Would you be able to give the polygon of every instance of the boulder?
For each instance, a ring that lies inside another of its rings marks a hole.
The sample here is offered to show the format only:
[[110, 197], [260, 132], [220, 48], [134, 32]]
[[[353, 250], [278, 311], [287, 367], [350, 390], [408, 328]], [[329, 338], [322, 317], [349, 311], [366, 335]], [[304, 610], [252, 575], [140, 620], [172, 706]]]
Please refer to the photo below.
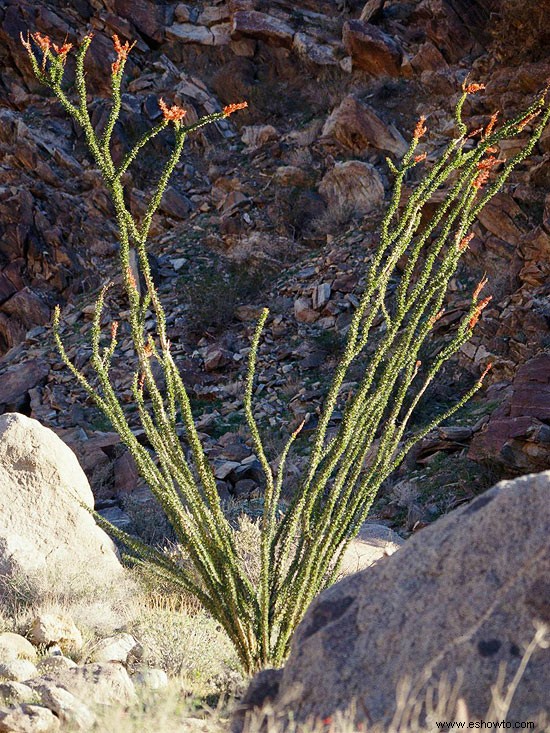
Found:
[[5, 632], [0, 634], [0, 661], [4, 661], [10, 659], [26, 659], [34, 662], [37, 658], [37, 653], [35, 647], [24, 637], [18, 634], [10, 632]]
[[515, 375], [510, 389], [505, 397], [500, 399], [501, 404], [491, 415], [487, 423], [474, 436], [469, 449], [468, 458], [480, 462], [492, 461], [509, 470], [517, 471], [544, 470], [549, 466], [550, 441], [550, 354], [542, 353], [520, 366]]
[[38, 686], [34, 690], [38, 694], [41, 704], [56, 714], [60, 721], [65, 725], [69, 726], [71, 730], [75, 730], [90, 731], [95, 722], [95, 716], [91, 710], [80, 700], [64, 688], [46, 684]]
[[50, 367], [48, 363], [40, 359], [30, 359], [2, 372], [0, 379], [0, 407], [8, 406], [13, 409], [23, 406], [25, 402], [29, 399], [28, 395], [29, 391], [39, 385], [44, 384], [50, 371]]
[[398, 550], [405, 541], [395, 532], [384, 525], [370, 522], [365, 522], [361, 527], [357, 535], [350, 543], [346, 549], [341, 562], [340, 571], [343, 576], [358, 572], [372, 565], [383, 557], [389, 556]]
[[136, 659], [141, 658], [143, 651], [141, 646], [132, 635], [125, 633], [121, 633], [114, 636], [103, 639], [96, 644], [88, 657], [88, 661], [101, 663], [106, 662], [119, 662], [126, 665], [131, 658]]
[[371, 108], [361, 102], [352, 95], [348, 95], [326, 120], [322, 132], [323, 137], [332, 136], [345, 146], [357, 153], [363, 152], [370, 146], [401, 156], [406, 152], [407, 148], [406, 142], [393, 126], [387, 125], [379, 118]]
[[94, 499], [88, 481], [74, 454], [55, 433], [34, 420], [18, 413], [8, 413], [0, 416], [0, 484], [2, 488], [0, 499], [0, 574], [23, 575], [48, 572], [58, 583], [75, 581], [101, 584], [123, 572], [113, 541], [95, 524], [92, 514], [85, 507], [93, 508]]
[[401, 47], [394, 39], [375, 26], [360, 20], [351, 20], [344, 23], [343, 34], [343, 43], [346, 50], [352, 59], [353, 68], [362, 70], [374, 77], [382, 77], [387, 76], [394, 77], [400, 75], [403, 55]]
[[16, 707], [0, 710], [0, 733], [57, 733], [60, 729], [60, 721], [52, 711], [45, 707], [33, 704], [21, 704]]
[[26, 659], [7, 659], [6, 661], [0, 662], [0, 678], [11, 681], [21, 682], [37, 674], [37, 669], [33, 663]]
[[[327, 719], [356, 700], [356, 723], [364, 719], [368, 710], [368, 725], [388, 726], [396, 710], [396, 692], [401, 681], [411, 681], [416, 703], [425, 700], [425, 692], [445, 676], [452, 685], [462, 673], [460, 692], [471, 720], [484, 719], [490, 706], [492, 690], [501, 669], [506, 690], [520, 666], [525, 648], [533, 640], [535, 624], [550, 623], [550, 546], [547, 535], [550, 524], [550, 471], [503, 482], [412, 536], [398, 552], [332, 586], [315, 598], [294, 636], [290, 656], [284, 669], [263, 691], [272, 698], [274, 715], [284, 721], [291, 714], [295, 725], [309, 718]], [[542, 711], [548, 711], [548, 690], [550, 686], [550, 647], [535, 649], [511, 702], [507, 721], [532, 720]], [[255, 694], [255, 705], [261, 704], [261, 694]]]
[[52, 673], [31, 679], [27, 681], [28, 686], [42, 694], [44, 686], [63, 688], [79, 699], [91, 704], [110, 705], [120, 704], [124, 705], [133, 703], [136, 699], [134, 686], [125, 668], [117, 663], [110, 663], [100, 664], [94, 663], [70, 669], [58, 670]]
[[384, 187], [380, 175], [374, 166], [362, 161], [352, 160], [350, 161], [336, 163], [334, 167], [326, 173], [319, 185], [319, 192], [327, 203], [330, 212], [339, 220], [343, 220], [346, 213], [364, 215], [372, 212], [383, 204], [384, 196]]
[[293, 29], [283, 21], [264, 13], [251, 10], [249, 11], [242, 11], [238, 10], [233, 16], [232, 37], [237, 40], [243, 36], [257, 39], [268, 42], [274, 45], [288, 47], [292, 45], [294, 33]]
[[77, 650], [81, 648], [83, 643], [82, 634], [70, 617], [46, 613], [41, 613], [32, 620], [30, 636], [34, 644], [49, 646], [53, 644], [57, 644], [63, 648]]

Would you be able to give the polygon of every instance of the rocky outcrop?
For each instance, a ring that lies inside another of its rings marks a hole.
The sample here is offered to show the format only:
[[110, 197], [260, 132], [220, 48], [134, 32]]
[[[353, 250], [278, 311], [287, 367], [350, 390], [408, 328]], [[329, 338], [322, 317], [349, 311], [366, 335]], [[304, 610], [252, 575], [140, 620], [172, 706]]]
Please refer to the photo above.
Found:
[[402, 49], [396, 40], [375, 26], [365, 22], [357, 20], [358, 21], [349, 21], [345, 24], [343, 34], [343, 43], [352, 60], [353, 68], [363, 71], [374, 77], [382, 77], [386, 76], [393, 77], [400, 75], [403, 56]]
[[546, 468], [549, 462], [550, 448], [550, 354], [541, 354], [527, 362], [519, 368], [509, 387], [496, 383], [487, 395], [489, 399], [495, 398], [500, 404], [480, 431], [475, 435], [470, 447], [468, 455], [471, 459], [479, 461], [491, 461], [511, 471], [522, 472]]
[[352, 214], [364, 215], [372, 212], [382, 205], [384, 197], [384, 188], [381, 177], [375, 167], [362, 161], [353, 160], [336, 163], [334, 167], [326, 173], [319, 185], [319, 191], [327, 203], [329, 211], [335, 218], [343, 221]]
[[[550, 622], [550, 547], [548, 543], [550, 476], [549, 471], [502, 483], [419, 532], [396, 553], [330, 587], [314, 600], [297, 630], [287, 664], [259, 695], [257, 683], [254, 707], [259, 705], [262, 695], [271, 697], [275, 718], [286, 719], [289, 714], [297, 724], [309, 718], [326, 719], [358, 700], [355, 711], [357, 722], [388, 724], [395, 710], [397, 686], [402, 680], [410, 681], [415, 702], [423, 701], [425, 689], [445, 675], [451, 683], [462, 670], [463, 676], [460, 691], [471, 720], [483, 719], [489, 708], [491, 691], [503, 664], [506, 668], [505, 685], [509, 685], [534, 634], [534, 624]], [[507, 720], [530, 720], [548, 708], [550, 649], [536, 649], [512, 700]]]
[[8, 413], [0, 417], [0, 482], [2, 486], [0, 521], [0, 572], [9, 575], [26, 575], [45, 571], [61, 583], [70, 582], [71, 578], [87, 577], [90, 583], [100, 584], [122, 572], [113, 543], [95, 523], [91, 514], [85, 507], [93, 508], [94, 500], [88, 481], [72, 451], [51, 431], [37, 421], [16, 413]]

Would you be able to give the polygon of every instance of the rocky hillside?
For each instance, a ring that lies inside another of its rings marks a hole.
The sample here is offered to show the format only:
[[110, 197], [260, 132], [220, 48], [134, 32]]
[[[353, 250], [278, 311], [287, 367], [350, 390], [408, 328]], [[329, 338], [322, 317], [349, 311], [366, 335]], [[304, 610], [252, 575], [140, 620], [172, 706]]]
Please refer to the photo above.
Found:
[[[248, 100], [250, 109], [193, 137], [153, 225], [151, 261], [169, 316], [169, 333], [209, 447], [223, 497], [254, 502], [261, 487], [260, 469], [242, 430], [242, 375], [252, 327], [260, 305], [269, 304], [271, 315], [261, 353], [258, 417], [272, 436], [274, 456], [284, 435], [308, 414], [310, 430], [361, 288], [361, 279], [391, 182], [385, 158], [399, 158], [420, 114], [428, 116], [428, 160], [452, 135], [451, 106], [466, 75], [486, 83], [485, 93], [469, 99], [466, 110], [471, 128], [480, 127], [496, 109], [506, 118], [525, 105], [550, 77], [550, 58], [544, 53], [548, 0], [528, 14], [515, 0], [246, 0], [181, 3], [146, 0], [50, 0], [40, 3], [4, 0], [0, 7], [0, 168], [0, 411], [21, 411], [54, 428], [77, 453], [92, 482], [100, 507], [119, 523], [136, 522], [150, 498], [118, 440], [63, 367], [51, 341], [49, 325], [53, 304], [62, 303], [66, 346], [81, 367], [91, 354], [87, 342], [95, 291], [108, 278], [116, 280], [116, 238], [110, 202], [86, 152], [81, 133], [67, 120], [57, 102], [36, 83], [18, 37], [29, 29], [74, 42], [86, 31], [94, 31], [87, 72], [94, 123], [101, 125], [108, 110], [108, 76], [113, 34], [137, 43], [128, 62], [122, 121], [114, 130], [114, 155], [160, 117], [159, 96], [186, 107], [190, 121], [234, 101]], [[471, 384], [490, 360], [494, 364], [486, 393], [455, 422], [425, 439], [377, 506], [380, 519], [409, 531], [467, 498], [495, 478], [550, 467], [550, 129], [527, 164], [516, 170], [507, 186], [482, 213], [438, 329], [431, 357], [441, 348], [451, 326], [467, 309], [471, 290], [485, 271], [493, 299], [473, 337], [428, 396], [425, 417], [440, 408]], [[141, 214], [152, 177], [171, 140], [160, 135], [133, 171], [132, 211]], [[132, 356], [131, 341], [123, 339], [114, 371], [123, 401], [129, 401], [128, 360]], [[125, 306], [119, 294], [112, 292], [112, 315], [118, 319]], [[510, 142], [500, 154], [514, 153]]]

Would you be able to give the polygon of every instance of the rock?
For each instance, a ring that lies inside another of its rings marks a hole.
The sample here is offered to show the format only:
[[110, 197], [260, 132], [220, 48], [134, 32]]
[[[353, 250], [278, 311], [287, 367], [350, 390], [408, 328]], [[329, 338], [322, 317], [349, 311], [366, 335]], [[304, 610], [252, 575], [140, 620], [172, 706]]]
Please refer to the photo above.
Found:
[[60, 730], [60, 720], [48, 709], [39, 705], [29, 704], [22, 704], [8, 710], [0, 710], [0, 733], [55, 733]]
[[193, 208], [192, 202], [184, 195], [179, 192], [173, 187], [168, 187], [163, 196], [159, 209], [163, 213], [175, 219], [186, 219], [188, 215]]
[[313, 323], [319, 318], [319, 314], [311, 306], [312, 304], [309, 298], [300, 297], [294, 303], [294, 314], [297, 321], [304, 323]]
[[277, 45], [291, 48], [294, 34], [293, 29], [281, 20], [260, 12], [251, 10], [249, 11], [238, 11], [233, 14], [232, 38], [238, 40], [241, 36], [250, 37]]
[[158, 690], [167, 687], [168, 683], [168, 678], [166, 673], [163, 669], [157, 668], [144, 667], [144, 668], [138, 671], [132, 678], [135, 684], [142, 686], [151, 690]]
[[166, 36], [169, 41], [175, 41], [183, 43], [196, 43], [206, 45], [214, 45], [214, 36], [211, 30], [207, 27], [194, 25], [189, 23], [176, 23], [166, 28]]
[[500, 239], [516, 246], [520, 244], [524, 231], [518, 226], [518, 222], [522, 222], [524, 215], [521, 209], [509, 195], [504, 193], [498, 193], [493, 197], [479, 213], [478, 218], [485, 228]]
[[50, 371], [50, 367], [48, 363], [40, 359], [30, 359], [4, 371], [0, 378], [0, 407], [8, 406], [12, 408], [22, 407], [24, 402], [28, 399], [28, 394], [30, 390], [45, 382]]
[[89, 731], [95, 722], [95, 715], [85, 704], [71, 693], [62, 687], [58, 687], [50, 684], [43, 684], [34, 688], [39, 697], [42, 704], [56, 714], [60, 721], [65, 725], [69, 726], [73, 729], [85, 731]]
[[267, 143], [280, 138], [280, 134], [278, 130], [271, 125], [256, 125], [252, 126], [243, 126], [241, 133], [241, 139], [246, 146], [251, 149], [256, 149]]
[[352, 214], [366, 215], [382, 206], [384, 198], [384, 187], [380, 175], [374, 166], [362, 161], [353, 160], [340, 163], [336, 163], [334, 167], [326, 173], [319, 185], [319, 192], [326, 201], [330, 211], [337, 218], [344, 214]]
[[208, 349], [204, 356], [204, 365], [205, 371], [209, 372], [214, 371], [230, 364], [232, 360], [232, 354], [226, 349], [214, 345]]
[[0, 416], [0, 483], [2, 487], [0, 521], [0, 572], [6, 574], [25, 574], [48, 571], [52, 573], [58, 583], [86, 579], [92, 587], [122, 573], [113, 542], [95, 523], [92, 516], [80, 503], [93, 508], [93, 497], [88, 481], [72, 451], [50, 430], [35, 420], [15, 412]]
[[127, 664], [130, 658], [139, 659], [143, 655], [143, 650], [141, 646], [131, 634], [124, 633], [119, 634], [103, 639], [95, 645], [88, 657], [88, 661], [101, 663], [108, 662], [120, 662], [123, 664]]
[[407, 143], [394, 127], [387, 125], [376, 115], [372, 109], [358, 100], [352, 95], [348, 95], [326, 120], [322, 132], [323, 137], [333, 136], [344, 145], [357, 153], [363, 152], [370, 146], [393, 153], [398, 156], [402, 156], [407, 150]]
[[293, 38], [293, 50], [302, 58], [321, 66], [335, 66], [339, 65], [339, 59], [336, 53], [337, 47], [332, 45], [319, 43], [318, 40], [302, 32], [296, 32]]
[[24, 681], [37, 674], [37, 669], [33, 663], [26, 659], [8, 659], [0, 663], [0, 678], [13, 681]]
[[125, 668], [117, 663], [93, 663], [71, 669], [61, 670], [28, 680], [28, 685], [33, 689], [40, 689], [43, 685], [56, 686], [64, 688], [77, 698], [92, 704], [110, 705], [121, 704], [125, 705], [135, 702], [135, 690], [132, 682]]
[[358, 572], [372, 565], [382, 557], [391, 555], [399, 549], [405, 542], [398, 534], [389, 528], [380, 524], [365, 522], [361, 527], [358, 534], [349, 544], [343, 556], [340, 569], [341, 575], [347, 575]]
[[62, 616], [55, 614], [41, 613], [32, 621], [30, 635], [33, 643], [37, 645], [44, 645], [49, 646], [53, 644], [57, 644], [62, 648], [66, 649], [77, 650], [82, 647], [83, 641], [81, 633], [69, 616]]
[[36, 666], [40, 675], [52, 674], [60, 670], [71, 669], [77, 667], [77, 664], [71, 659], [59, 654], [43, 657]]
[[[485, 718], [500, 668], [506, 666], [505, 685], [509, 684], [521, 663], [522, 652], [533, 638], [535, 623], [550, 622], [550, 546], [547, 539], [550, 522], [550, 471], [502, 482], [414, 535], [398, 552], [362, 572], [349, 576], [323, 592], [313, 601], [294, 636], [290, 657], [284, 667], [273, 703], [273, 718], [285, 720], [290, 712], [296, 725], [311, 717], [324, 719], [347, 707], [352, 699], [363, 700], [356, 713], [356, 722], [363, 720], [368, 710], [369, 725], [389, 726], [396, 709], [396, 691], [401, 680], [413, 680], [416, 701], [424, 701], [425, 689], [445, 676], [451, 685], [461, 669], [464, 674], [459, 691], [471, 720]], [[550, 665], [550, 648], [537, 648], [512, 700], [507, 720], [531, 720], [547, 708]]]
[[331, 287], [329, 283], [322, 283], [316, 287], [313, 292], [312, 301], [314, 310], [319, 310], [324, 307], [329, 300], [331, 295]]
[[35, 647], [24, 637], [18, 634], [10, 632], [5, 632], [0, 634], [0, 661], [11, 659], [26, 659], [34, 662], [37, 658], [37, 653]]
[[510, 470], [518, 471], [543, 470], [547, 468], [550, 451], [550, 429], [548, 425], [550, 418], [550, 355], [542, 353], [520, 366], [513, 380], [509, 395], [502, 399], [499, 408], [492, 413], [488, 422], [473, 436], [467, 458], [484, 463], [490, 460]]
[[131, 22], [141, 33], [159, 43], [165, 40], [165, 29], [168, 19], [168, 7], [157, 3], [156, 0], [114, 0], [114, 12], [122, 18]]
[[35, 699], [35, 692], [29, 687], [21, 682], [10, 681], [0, 684], [0, 705], [13, 705], [30, 702]]
[[49, 322], [50, 316], [50, 310], [44, 302], [28, 287], [24, 287], [3, 303], [0, 307], [1, 311], [7, 314], [12, 318], [18, 320], [27, 331], [37, 325], [43, 325]]
[[366, 22], [370, 22], [371, 20], [375, 20], [380, 13], [383, 8], [385, 0], [368, 0], [365, 4], [363, 8], [359, 17], [359, 20]]
[[343, 32], [343, 43], [346, 50], [351, 57], [354, 69], [360, 69], [375, 77], [388, 76], [399, 76], [401, 72], [402, 51], [398, 43], [390, 36], [371, 24], [358, 20], [345, 21]]

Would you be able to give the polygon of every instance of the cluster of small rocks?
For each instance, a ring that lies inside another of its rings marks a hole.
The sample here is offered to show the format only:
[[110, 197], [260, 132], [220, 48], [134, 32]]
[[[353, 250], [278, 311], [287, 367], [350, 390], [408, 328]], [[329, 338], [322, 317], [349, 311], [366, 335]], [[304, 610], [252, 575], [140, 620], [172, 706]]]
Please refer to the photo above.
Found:
[[[167, 686], [168, 680], [164, 670], [145, 666], [141, 661], [144, 650], [131, 634], [121, 633], [102, 639], [84, 652], [82, 635], [70, 617], [41, 613], [32, 620], [27, 638], [17, 633], [5, 632], [0, 634], [0, 731], [7, 733], [52, 733], [61, 730], [89, 731], [97, 720], [93, 708], [99, 705], [130, 705], [137, 700], [136, 689], [142, 686], [155, 690]], [[69, 655], [84, 655], [84, 664], [77, 664]]]

